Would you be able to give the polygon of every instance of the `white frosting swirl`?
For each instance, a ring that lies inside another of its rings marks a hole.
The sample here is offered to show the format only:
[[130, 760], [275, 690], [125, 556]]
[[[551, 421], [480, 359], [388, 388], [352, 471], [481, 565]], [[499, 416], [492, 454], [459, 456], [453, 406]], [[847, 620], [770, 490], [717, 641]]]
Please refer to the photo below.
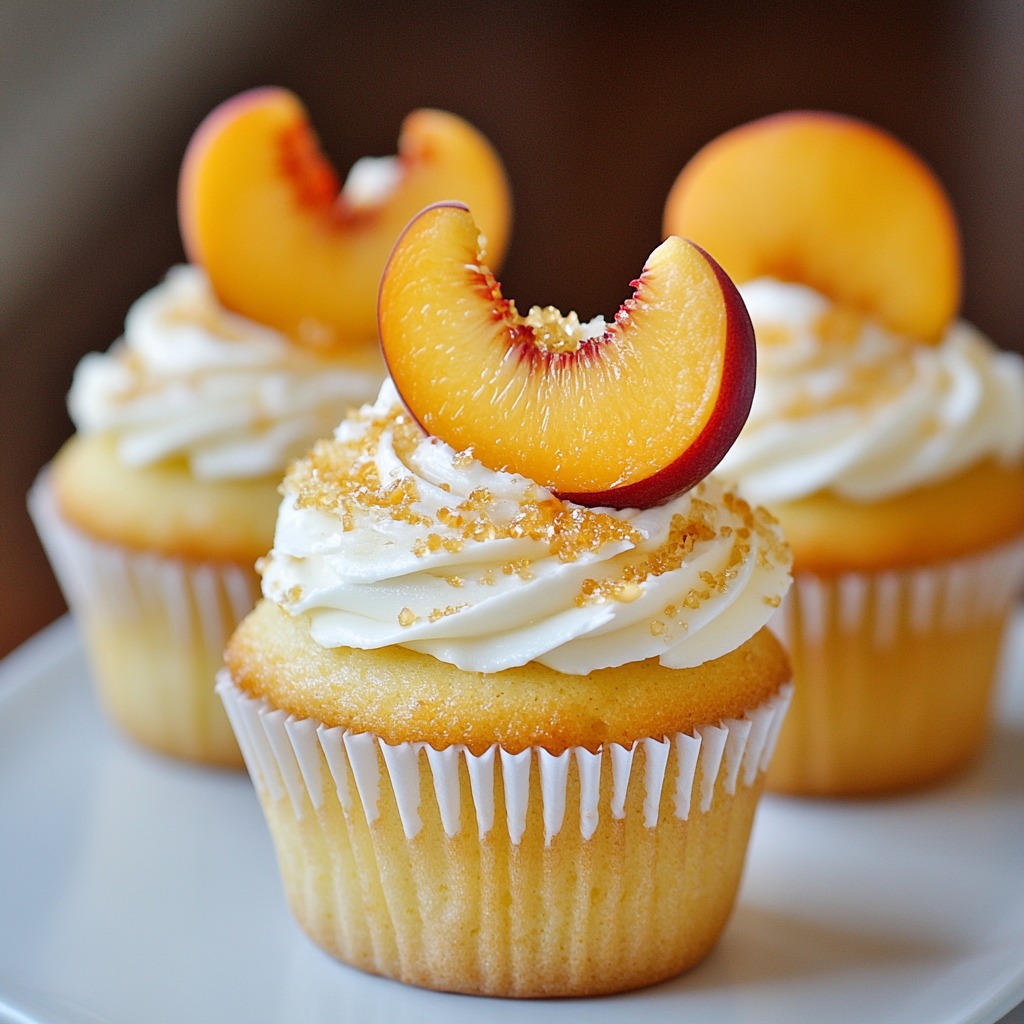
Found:
[[795, 499], [826, 489], [852, 501], [874, 501], [947, 479], [987, 458], [1010, 462], [1024, 458], [1024, 359], [1014, 353], [1000, 351], [968, 323], [955, 322], [937, 345], [923, 344], [888, 333], [881, 326], [837, 309], [826, 298], [804, 286], [760, 278], [740, 288], [758, 335], [758, 380], [750, 416], [740, 436], [716, 472], [741, 484], [744, 496], [764, 504]]
[[668, 667], [692, 667], [737, 648], [765, 624], [789, 585], [790, 556], [774, 521], [710, 479], [664, 505], [644, 510], [587, 509], [561, 500], [523, 476], [494, 471], [422, 432], [404, 410], [389, 379], [375, 402], [341, 424], [333, 441], [321, 443], [286, 479], [273, 550], [261, 565], [264, 595], [292, 613], [308, 613], [314, 639], [323, 646], [373, 649], [398, 644], [469, 670], [491, 672], [535, 661], [571, 675], [656, 657]]
[[119, 457], [128, 466], [146, 466], [171, 457], [183, 457], [196, 477], [203, 479], [241, 478], [283, 473], [289, 461], [330, 432], [348, 409], [372, 399], [385, 372], [375, 345], [368, 345], [360, 363], [346, 354], [336, 359], [301, 348], [276, 331], [228, 311], [219, 303], [202, 269], [194, 266], [174, 267], [162, 283], [138, 299], [127, 313], [124, 335], [105, 353], [92, 353], [83, 358], [76, 369], [68, 399], [69, 411], [79, 432], [113, 432]]

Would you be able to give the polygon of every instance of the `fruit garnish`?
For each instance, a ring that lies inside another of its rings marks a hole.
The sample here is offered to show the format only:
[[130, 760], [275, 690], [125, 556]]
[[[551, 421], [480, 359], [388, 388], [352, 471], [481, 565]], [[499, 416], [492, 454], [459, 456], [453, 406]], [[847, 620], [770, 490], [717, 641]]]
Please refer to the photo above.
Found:
[[378, 282], [393, 243], [412, 216], [430, 202], [452, 199], [472, 204], [490, 237], [489, 259], [500, 263], [508, 238], [511, 204], [504, 168], [488, 141], [471, 125], [451, 113], [426, 109], [414, 111], [403, 121], [396, 157], [357, 161], [344, 187], [321, 150], [302, 103], [287, 89], [268, 87], [247, 91], [221, 104], [204, 119], [186, 150], [179, 185], [179, 222], [188, 258], [206, 269], [218, 297], [228, 308], [279, 330], [304, 345], [324, 349], [375, 339]]
[[515, 471], [575, 502], [590, 506], [651, 507], [693, 486], [714, 468], [734, 441], [749, 412], [755, 381], [754, 333], [739, 293], [715, 261], [696, 245], [671, 236], [654, 251], [610, 325], [599, 317], [587, 325], [550, 307], [534, 307], [522, 317], [486, 265], [480, 233], [469, 210], [460, 204], [440, 203], [426, 209], [413, 219], [396, 243], [382, 278], [378, 308], [378, 326], [386, 363], [403, 402], [425, 431], [461, 451], [469, 449], [489, 469]]
[[875, 318], [896, 333], [929, 342], [939, 339], [959, 309], [961, 289], [960, 246], [956, 218], [942, 185], [920, 158], [887, 132], [854, 118], [824, 112], [796, 111], [770, 116], [736, 128], [711, 141], [692, 158], [675, 181], [665, 206], [664, 233], [686, 235], [711, 252], [734, 281], [741, 284], [763, 275], [808, 285], [835, 301]]

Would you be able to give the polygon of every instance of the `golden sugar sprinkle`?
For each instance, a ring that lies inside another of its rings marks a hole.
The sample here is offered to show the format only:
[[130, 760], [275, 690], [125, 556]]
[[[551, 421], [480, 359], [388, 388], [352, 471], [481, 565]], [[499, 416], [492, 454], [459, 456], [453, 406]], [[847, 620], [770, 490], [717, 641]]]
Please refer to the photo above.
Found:
[[[363, 427], [360, 435], [350, 440], [329, 439], [318, 442], [306, 457], [290, 466], [283, 488], [294, 496], [296, 507], [316, 509], [339, 517], [345, 530], [353, 529], [361, 513], [376, 513], [425, 529], [414, 550], [419, 558], [445, 551], [456, 554], [467, 543], [507, 539], [527, 539], [544, 544], [547, 554], [569, 563], [610, 543], [639, 544], [643, 538], [636, 529], [608, 514], [568, 504], [531, 485], [510, 518], [507, 512], [508, 503], [484, 487], [474, 489], [464, 500], [439, 509], [435, 519], [420, 507], [418, 483], [412, 475], [382, 482], [376, 463], [376, 453], [387, 431], [399, 458], [407, 461], [424, 435], [399, 406], [382, 416], [367, 410], [356, 411], [349, 417]], [[471, 448], [453, 456], [453, 467], [466, 469], [473, 461]], [[526, 567], [516, 565], [511, 571], [521, 574]]]
[[[481, 542], [499, 539], [526, 539], [544, 544], [548, 553], [563, 562], [575, 561], [584, 553], [594, 552], [611, 542], [637, 546], [643, 539], [637, 530], [608, 514], [577, 506], [571, 506], [542, 492], [519, 501], [517, 510], [507, 521], [499, 522], [495, 510], [498, 500], [487, 488], [477, 488], [459, 505], [440, 509], [437, 514], [438, 522], [459, 533], [465, 542]], [[506, 569], [506, 573], [521, 570], [519, 566]]]
[[501, 571], [506, 575], [515, 575], [524, 580], [532, 579], [532, 572], [530, 568], [532, 564], [531, 560], [526, 558], [505, 562], [501, 567]]
[[442, 536], [436, 533], [431, 533], [425, 538], [420, 538], [414, 543], [413, 550], [414, 555], [421, 558], [433, 553], [437, 553], [443, 550], [449, 553], [457, 553], [462, 550], [463, 543], [459, 538], [448, 536]]
[[672, 571], [681, 567], [698, 542], [712, 540], [718, 535], [707, 514], [714, 511], [714, 507], [701, 499], [693, 499], [691, 503], [692, 519], [678, 513], [672, 517], [666, 541], [652, 551], [641, 561], [623, 566], [620, 577], [602, 580], [586, 579], [575, 601], [579, 607], [612, 599], [627, 585], [639, 588], [646, 579]]
[[[717, 511], [714, 505], [696, 495], [691, 499], [689, 516], [678, 513], [672, 518], [666, 540], [641, 561], [623, 566], [618, 577], [601, 579], [585, 579], [574, 602], [580, 607], [613, 599], [634, 600], [633, 588], [640, 592], [643, 581], [681, 568], [699, 543], [708, 542], [720, 537], [732, 541], [725, 567], [717, 572], [701, 571], [698, 578], [703, 586], [690, 588], [679, 600], [684, 608], [695, 610], [715, 595], [724, 593], [729, 583], [737, 577], [739, 569], [751, 556], [755, 534], [759, 542], [758, 553], [759, 563], [767, 567], [789, 563], [788, 548], [775, 531], [776, 519], [762, 508], [755, 508], [733, 492], [725, 491], [722, 500], [727, 512], [742, 522], [743, 526], [729, 526], [716, 530], [714, 523]], [[677, 613], [676, 604], [667, 604], [662, 611], [667, 618], [674, 619]]]
[[375, 417], [368, 411], [354, 412], [350, 417], [365, 424], [363, 435], [351, 440], [328, 439], [319, 441], [308, 455], [291, 466], [285, 479], [285, 490], [293, 494], [296, 507], [313, 509], [339, 516], [346, 531], [353, 528], [357, 513], [375, 510], [385, 512], [391, 519], [429, 527], [432, 521], [414, 508], [419, 499], [417, 483], [410, 475], [386, 483], [380, 479], [375, 460], [375, 454], [385, 433], [391, 431], [393, 446], [400, 456], [410, 453], [423, 435], [399, 407], [394, 407], [387, 416]]
[[429, 615], [429, 621], [434, 624], [441, 619], [455, 614], [470, 606], [467, 604], [461, 604], [453, 606], [448, 606], [444, 609], [438, 608], [433, 609]]

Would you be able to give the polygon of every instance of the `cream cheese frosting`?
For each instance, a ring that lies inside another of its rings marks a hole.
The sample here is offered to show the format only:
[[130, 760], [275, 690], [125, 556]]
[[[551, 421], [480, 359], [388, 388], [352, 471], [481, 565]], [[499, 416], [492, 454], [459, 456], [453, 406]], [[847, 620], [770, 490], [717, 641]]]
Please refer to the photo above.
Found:
[[880, 500], [949, 478], [988, 458], [1010, 463], [1024, 458], [1024, 358], [998, 349], [976, 329], [957, 320], [937, 344], [924, 344], [887, 332], [882, 326], [831, 305], [827, 298], [804, 286], [759, 278], [740, 287], [758, 337], [758, 379], [752, 409], [744, 429], [716, 472], [741, 484], [744, 496], [762, 503], [794, 500], [825, 489], [853, 502]]
[[68, 400], [70, 414], [79, 432], [113, 432], [119, 457], [126, 465], [142, 467], [172, 458], [184, 458], [197, 479], [223, 479], [282, 474], [289, 461], [330, 432], [347, 410], [373, 398], [385, 373], [377, 345], [366, 344], [365, 352], [334, 358], [304, 349], [276, 331], [228, 311], [219, 303], [204, 272], [194, 265], [174, 266], [162, 283], [136, 300], [127, 314], [123, 336], [106, 352], [85, 355], [76, 369]]
[[654, 657], [670, 668], [695, 666], [739, 647], [767, 621], [789, 586], [790, 554], [772, 517], [751, 506], [711, 478], [665, 504], [644, 510], [589, 509], [563, 500], [521, 475], [494, 471], [423, 432], [406, 411], [389, 379], [375, 401], [342, 421], [333, 438], [322, 442], [286, 476], [273, 549], [261, 565], [264, 595], [292, 613], [308, 615], [313, 638], [323, 646], [374, 649], [396, 644], [429, 654], [465, 670], [491, 672], [533, 661], [575, 675]]

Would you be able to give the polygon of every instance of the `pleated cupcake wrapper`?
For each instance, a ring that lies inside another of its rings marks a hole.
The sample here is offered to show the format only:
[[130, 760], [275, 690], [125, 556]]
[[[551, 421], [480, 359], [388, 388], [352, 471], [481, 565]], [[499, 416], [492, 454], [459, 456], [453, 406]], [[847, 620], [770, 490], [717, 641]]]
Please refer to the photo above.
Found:
[[181, 648], [201, 645], [218, 656], [238, 621], [252, 609], [260, 591], [254, 571], [232, 563], [194, 562], [124, 547], [90, 537], [67, 523], [59, 513], [48, 479], [48, 470], [43, 471], [29, 492], [29, 512], [69, 607], [81, 621], [139, 621], [158, 610], [166, 621], [172, 643]]
[[804, 642], [819, 643], [829, 631], [833, 605], [840, 627], [851, 633], [862, 630], [869, 615], [870, 634], [877, 649], [884, 650], [897, 642], [901, 627], [915, 634], [928, 634], [938, 630], [957, 632], [993, 620], [1006, 612], [1020, 598], [1024, 584], [1024, 540], [1018, 540], [985, 553], [930, 566], [875, 572], [846, 572], [833, 578], [799, 570], [795, 575], [791, 599], [785, 599], [769, 625], [786, 645], [794, 642], [793, 602], [798, 592], [802, 618], [801, 628]]
[[[461, 831], [462, 779], [460, 764], [465, 762], [479, 838], [483, 839], [496, 825], [494, 783], [499, 764], [507, 827], [512, 844], [520, 844], [526, 827], [532, 761], [538, 761], [546, 845], [561, 831], [567, 814], [567, 784], [570, 761], [575, 760], [579, 778], [579, 820], [582, 837], [589, 840], [598, 827], [602, 761], [610, 759], [613, 784], [610, 803], [611, 817], [623, 819], [634, 756], [641, 746], [645, 753], [643, 821], [648, 828], [656, 826], [663, 790], [671, 784], [675, 816], [683, 820], [711, 808], [716, 782], [722, 774], [726, 791], [734, 794], [738, 783], [749, 787], [768, 764], [793, 691], [791, 684], [744, 716], [661, 739], [641, 739], [629, 747], [612, 743], [592, 752], [577, 746], [555, 756], [536, 746], [514, 754], [495, 744], [481, 754], [474, 754], [461, 744], [438, 750], [421, 741], [392, 745], [369, 733], [359, 733], [294, 716], [240, 690], [223, 669], [216, 683], [255, 786], [275, 801], [287, 796], [298, 820], [305, 816], [306, 798], [316, 811], [326, 800], [321, 765], [326, 760], [339, 802], [347, 815], [359, 802], [369, 824], [377, 820], [383, 786], [391, 788], [406, 837], [411, 840], [420, 832], [420, 752], [427, 757], [443, 828], [450, 838]], [[666, 769], [673, 746], [677, 754], [678, 773], [672, 781]], [[693, 788], [699, 771], [702, 787], [694, 800]]]

